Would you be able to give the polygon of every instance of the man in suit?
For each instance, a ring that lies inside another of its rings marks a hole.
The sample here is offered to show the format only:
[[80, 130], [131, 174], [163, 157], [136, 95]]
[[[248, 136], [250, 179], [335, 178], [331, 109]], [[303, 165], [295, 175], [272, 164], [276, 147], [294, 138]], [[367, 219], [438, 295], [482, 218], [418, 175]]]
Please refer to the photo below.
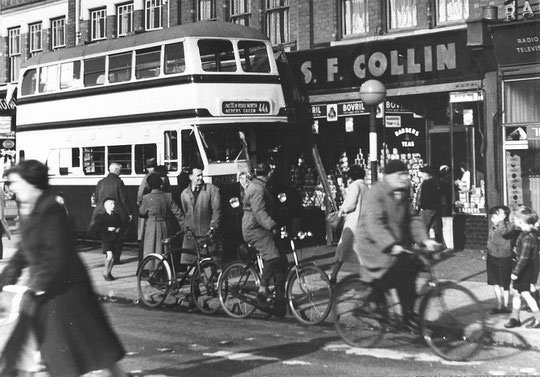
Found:
[[[132, 219], [132, 209], [129, 201], [124, 183], [119, 176], [121, 171], [121, 165], [118, 163], [112, 162], [109, 167], [109, 174], [97, 183], [94, 195], [96, 206], [94, 210], [90, 227], [93, 228], [96, 216], [105, 212], [104, 205], [104, 201], [108, 198], [114, 199], [116, 204], [115, 210], [120, 216], [124, 225], [123, 228], [126, 229], [128, 224]], [[120, 248], [114, 256], [114, 263], [119, 264], [122, 250]]]
[[437, 242], [429, 240], [423, 220], [415, 213], [409, 197], [411, 180], [407, 167], [401, 160], [390, 160], [383, 169], [384, 175], [381, 181], [376, 182], [367, 193], [357, 230], [359, 236], [355, 238], [357, 252], [361, 265], [361, 275], [364, 280], [373, 284], [375, 297], [390, 289], [396, 288], [402, 308], [405, 322], [410, 322], [414, 317], [414, 301], [416, 297], [415, 282], [418, 272], [414, 264], [414, 258], [404, 250], [413, 243], [424, 243], [427, 247], [436, 248]]

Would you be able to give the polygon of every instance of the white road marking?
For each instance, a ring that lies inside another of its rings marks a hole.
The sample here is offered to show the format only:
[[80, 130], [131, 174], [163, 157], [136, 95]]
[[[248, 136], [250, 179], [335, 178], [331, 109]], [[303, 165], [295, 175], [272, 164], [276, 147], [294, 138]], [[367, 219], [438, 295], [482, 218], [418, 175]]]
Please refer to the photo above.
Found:
[[225, 358], [230, 360], [251, 361], [255, 361], [259, 360], [264, 361], [278, 361], [281, 359], [274, 357], [270, 357], [248, 353], [235, 353], [228, 351], [219, 351], [212, 353], [203, 353], [203, 356], [214, 357], [220, 357]]

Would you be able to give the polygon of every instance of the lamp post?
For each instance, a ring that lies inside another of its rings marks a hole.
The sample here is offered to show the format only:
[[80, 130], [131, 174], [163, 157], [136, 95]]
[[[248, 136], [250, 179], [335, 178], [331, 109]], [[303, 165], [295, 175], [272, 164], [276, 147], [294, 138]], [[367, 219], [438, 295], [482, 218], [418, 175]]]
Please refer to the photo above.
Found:
[[370, 110], [370, 121], [369, 144], [369, 157], [371, 173], [371, 179], [373, 183], [377, 180], [378, 162], [377, 152], [378, 148], [377, 143], [376, 120], [376, 112], [377, 106], [386, 98], [386, 89], [383, 83], [377, 80], [372, 79], [364, 82], [360, 87], [359, 94], [361, 100]]

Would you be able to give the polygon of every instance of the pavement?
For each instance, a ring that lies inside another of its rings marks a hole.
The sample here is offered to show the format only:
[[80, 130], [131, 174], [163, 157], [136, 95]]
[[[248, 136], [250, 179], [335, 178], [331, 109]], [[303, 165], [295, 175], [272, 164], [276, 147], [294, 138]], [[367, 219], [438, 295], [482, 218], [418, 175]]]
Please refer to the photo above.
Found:
[[[103, 256], [99, 242], [81, 241], [79, 245], [79, 253], [87, 267], [97, 292], [104, 301], [115, 301], [139, 305], [136, 280], [137, 258], [137, 245], [133, 244], [124, 245], [121, 263], [114, 266], [113, 273], [117, 280], [112, 281], [105, 281], [102, 275], [103, 269]], [[448, 253], [446, 258], [436, 263], [435, 270], [440, 280], [451, 280], [457, 282], [472, 291], [481, 302], [487, 311], [496, 305], [493, 289], [486, 284], [485, 261], [485, 252], [470, 249]], [[530, 329], [523, 327], [508, 329], [504, 328], [504, 323], [508, 322], [508, 315], [487, 315], [488, 324], [492, 341], [497, 344], [521, 348], [529, 348], [540, 350], [540, 329]], [[335, 246], [317, 245], [308, 245], [299, 250], [301, 262], [313, 262], [330, 273], [334, 254]], [[5, 267], [8, 258], [15, 252], [18, 236], [15, 232], [11, 240], [3, 239], [4, 247], [4, 259], [0, 259], [0, 271]], [[356, 266], [352, 263], [345, 263], [340, 272], [338, 280], [350, 273], [355, 272]], [[521, 310], [521, 322], [525, 321], [532, 315], [529, 311]]]

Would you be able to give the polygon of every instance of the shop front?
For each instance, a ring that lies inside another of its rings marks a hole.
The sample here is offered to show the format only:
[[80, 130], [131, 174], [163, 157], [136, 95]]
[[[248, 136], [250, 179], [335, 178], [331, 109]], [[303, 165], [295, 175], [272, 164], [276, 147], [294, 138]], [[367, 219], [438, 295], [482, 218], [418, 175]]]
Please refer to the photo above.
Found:
[[501, 91], [501, 107], [500, 122], [502, 129], [502, 177], [504, 184], [504, 202], [512, 208], [522, 203], [540, 214], [540, 54], [540, 18], [518, 16], [507, 22], [491, 26], [493, 49], [498, 65], [498, 74]]
[[[399, 158], [407, 163], [413, 180], [413, 201], [419, 182], [418, 169], [426, 163], [441, 172], [440, 181], [446, 186], [443, 191], [447, 195], [441, 199], [447, 220], [447, 238], [449, 245], [458, 248], [484, 243], [487, 230], [485, 212], [486, 172], [483, 148], [485, 141], [483, 74], [475, 66], [467, 44], [467, 29], [442, 31], [407, 37], [382, 38], [368, 43], [352, 43], [291, 53], [287, 56], [300, 90], [309, 101], [311, 109], [311, 129], [327, 174], [335, 201], [339, 204], [345, 187], [347, 167], [356, 163], [367, 168], [367, 183], [371, 183], [368, 156], [370, 152], [369, 136], [370, 122], [369, 111], [359, 98], [359, 88], [365, 80], [376, 79], [386, 86], [386, 98], [377, 108], [376, 119], [377, 141], [377, 160], [381, 169], [388, 159]], [[464, 233], [472, 222], [480, 231], [471, 236]], [[318, 205], [315, 201], [304, 201], [304, 206]], [[323, 193], [319, 192], [319, 204], [324, 206]]]

